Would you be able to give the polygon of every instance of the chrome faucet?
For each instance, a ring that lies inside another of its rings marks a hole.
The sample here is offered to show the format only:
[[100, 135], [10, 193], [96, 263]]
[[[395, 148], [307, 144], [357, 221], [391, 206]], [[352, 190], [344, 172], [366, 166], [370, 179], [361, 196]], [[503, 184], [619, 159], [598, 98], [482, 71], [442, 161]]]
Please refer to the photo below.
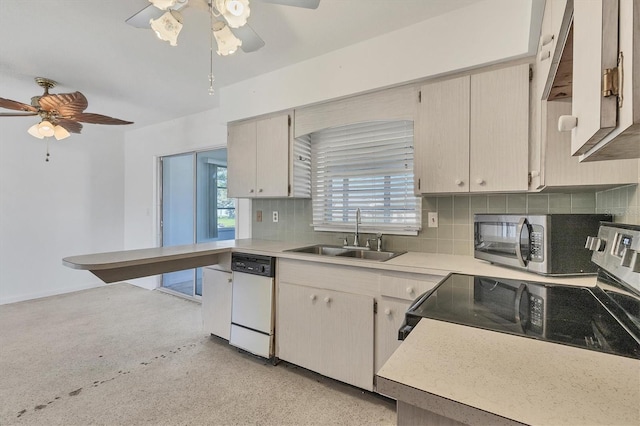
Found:
[[359, 225], [361, 222], [361, 213], [360, 208], [356, 208], [356, 224], [354, 240], [353, 246], [358, 247], [359, 247]]

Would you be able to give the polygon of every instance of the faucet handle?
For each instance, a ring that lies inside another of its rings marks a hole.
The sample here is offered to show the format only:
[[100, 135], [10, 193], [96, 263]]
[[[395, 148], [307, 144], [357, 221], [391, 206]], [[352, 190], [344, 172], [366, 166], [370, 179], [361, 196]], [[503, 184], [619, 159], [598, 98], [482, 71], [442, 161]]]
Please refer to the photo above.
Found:
[[369, 248], [371, 247], [370, 244], [371, 239], [366, 239], [366, 241], [365, 248]]
[[342, 237], [337, 237], [340, 238], [341, 238], [343, 242], [343, 246], [347, 246], [349, 245], [348, 240], [346, 235]]

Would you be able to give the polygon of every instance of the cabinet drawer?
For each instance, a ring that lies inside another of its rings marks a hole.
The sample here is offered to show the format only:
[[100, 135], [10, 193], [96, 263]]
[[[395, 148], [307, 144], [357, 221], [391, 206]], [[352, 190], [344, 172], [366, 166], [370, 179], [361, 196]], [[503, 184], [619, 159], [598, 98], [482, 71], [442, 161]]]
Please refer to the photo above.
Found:
[[423, 293], [435, 287], [443, 277], [430, 275], [422, 276], [415, 274], [387, 274], [380, 275], [379, 289], [381, 295], [400, 299], [413, 300]]

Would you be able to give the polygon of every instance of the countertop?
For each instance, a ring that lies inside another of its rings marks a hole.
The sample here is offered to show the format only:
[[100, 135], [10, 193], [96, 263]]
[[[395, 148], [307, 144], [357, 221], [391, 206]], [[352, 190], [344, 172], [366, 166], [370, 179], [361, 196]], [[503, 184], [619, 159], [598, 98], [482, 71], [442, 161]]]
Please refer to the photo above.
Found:
[[436, 254], [417, 252], [408, 252], [384, 262], [368, 260], [290, 252], [285, 251], [313, 244], [249, 239], [234, 240], [155, 248], [140, 249], [73, 256], [63, 258], [63, 264], [74, 269], [89, 270], [107, 282], [118, 281], [194, 267], [211, 265], [217, 263], [219, 255], [235, 251], [239, 251], [285, 258], [348, 266], [356, 266], [382, 270], [409, 272], [423, 274], [444, 275], [453, 272], [535, 281], [561, 283], [569, 285], [594, 286], [596, 279], [592, 276], [557, 278], [559, 277], [547, 277], [492, 264], [469, 256]]
[[[483, 412], [493, 413], [504, 418], [527, 424], [544, 425], [636, 425], [640, 424], [640, 360], [602, 353], [429, 319], [422, 319], [407, 338], [378, 372], [378, 392], [467, 424], [484, 424]], [[456, 409], [446, 404], [452, 401], [463, 404], [462, 409]], [[466, 410], [467, 406], [481, 411]]]

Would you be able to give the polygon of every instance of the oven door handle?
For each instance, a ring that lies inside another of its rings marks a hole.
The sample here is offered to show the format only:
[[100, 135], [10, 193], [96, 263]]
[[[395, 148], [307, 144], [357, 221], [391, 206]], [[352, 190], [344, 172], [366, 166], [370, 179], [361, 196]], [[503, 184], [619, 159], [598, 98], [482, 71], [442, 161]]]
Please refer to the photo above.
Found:
[[518, 261], [522, 267], [526, 267], [528, 262], [524, 259], [522, 255], [521, 242], [522, 233], [525, 226], [529, 227], [528, 226], [528, 222], [527, 218], [523, 217], [519, 221], [516, 234], [517, 234], [516, 249], [516, 256]]

